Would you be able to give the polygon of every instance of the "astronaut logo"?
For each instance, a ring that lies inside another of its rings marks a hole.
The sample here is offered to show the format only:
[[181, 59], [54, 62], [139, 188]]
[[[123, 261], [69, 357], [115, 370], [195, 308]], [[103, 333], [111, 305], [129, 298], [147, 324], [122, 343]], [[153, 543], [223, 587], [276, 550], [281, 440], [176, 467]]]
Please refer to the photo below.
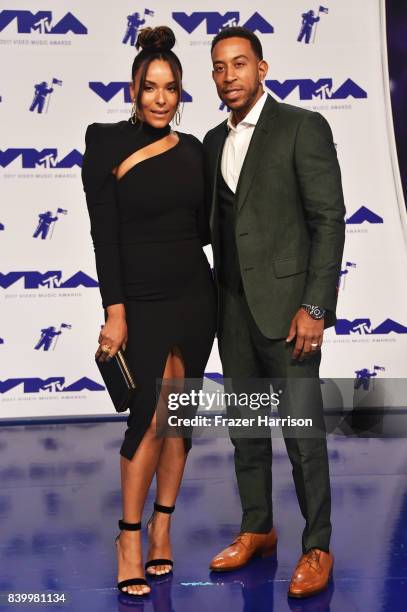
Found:
[[309, 10], [301, 15], [302, 20], [301, 27], [299, 35], [297, 39], [298, 42], [304, 42], [305, 44], [309, 44], [312, 37], [312, 43], [315, 43], [317, 28], [321, 18], [320, 15], [329, 13], [329, 9], [321, 5], [316, 16], [314, 10]]
[[51, 347], [54, 351], [59, 337], [62, 333], [62, 329], [71, 329], [72, 325], [65, 323], [61, 323], [58, 331], [54, 326], [51, 326], [41, 329], [41, 335], [39, 340], [33, 349], [37, 350], [41, 350], [48, 351]]
[[38, 215], [39, 219], [36, 229], [33, 235], [34, 239], [35, 238], [41, 237], [43, 240], [47, 238], [51, 239], [54, 231], [55, 224], [59, 219], [59, 215], [63, 214], [64, 215], [68, 214], [67, 210], [58, 207], [54, 216], [51, 211], [42, 212]]
[[358, 389], [361, 387], [366, 391], [368, 391], [370, 386], [371, 379], [373, 379], [378, 376], [378, 372], [387, 370], [386, 368], [378, 365], [374, 365], [372, 371], [368, 368], [363, 368], [359, 370], [355, 371], [356, 377], [354, 384], [354, 390]]
[[128, 44], [131, 46], [135, 46], [139, 29], [146, 21], [146, 17], [153, 17], [155, 12], [146, 8], [142, 17], [141, 18], [140, 13], [136, 12], [131, 14], [127, 16], [127, 22], [126, 29], [124, 37], [122, 41], [123, 44]]
[[32, 112], [37, 111], [38, 114], [42, 114], [45, 108], [45, 113], [48, 113], [49, 109], [49, 104], [51, 95], [54, 90], [53, 84], [54, 85], [62, 86], [62, 80], [57, 79], [53, 78], [49, 87], [47, 82], [43, 81], [34, 85], [34, 96], [33, 100], [29, 109]]

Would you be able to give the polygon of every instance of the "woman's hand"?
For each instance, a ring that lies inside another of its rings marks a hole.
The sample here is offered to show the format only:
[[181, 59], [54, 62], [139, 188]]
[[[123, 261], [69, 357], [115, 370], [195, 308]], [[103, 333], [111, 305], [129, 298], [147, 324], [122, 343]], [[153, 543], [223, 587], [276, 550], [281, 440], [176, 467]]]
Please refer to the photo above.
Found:
[[127, 324], [123, 305], [115, 305], [107, 308], [108, 315], [107, 319], [98, 337], [99, 346], [95, 355], [99, 362], [103, 362], [111, 360], [120, 348], [125, 349], [127, 341]]

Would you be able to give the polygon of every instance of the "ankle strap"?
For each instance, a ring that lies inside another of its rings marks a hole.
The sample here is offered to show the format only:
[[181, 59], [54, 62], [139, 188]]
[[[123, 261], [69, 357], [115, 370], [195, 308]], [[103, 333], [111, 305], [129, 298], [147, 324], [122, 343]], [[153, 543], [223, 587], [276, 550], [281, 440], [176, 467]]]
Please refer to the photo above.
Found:
[[158, 512], [169, 514], [173, 513], [173, 512], [175, 509], [175, 505], [170, 507], [161, 505], [155, 502], [154, 503], [154, 509], [157, 513]]
[[121, 518], [118, 522], [119, 528], [120, 530], [124, 530], [137, 531], [141, 529], [141, 522], [135, 523], [130, 523], [124, 522]]

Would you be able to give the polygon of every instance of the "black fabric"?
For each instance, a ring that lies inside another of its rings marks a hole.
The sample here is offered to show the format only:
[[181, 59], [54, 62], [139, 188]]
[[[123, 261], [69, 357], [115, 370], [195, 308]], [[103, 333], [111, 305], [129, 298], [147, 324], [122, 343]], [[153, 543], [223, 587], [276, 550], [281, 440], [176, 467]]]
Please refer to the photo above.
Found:
[[169, 514], [173, 513], [174, 509], [175, 511], [175, 506], [164, 506], [154, 502], [154, 510], [158, 512]]
[[[186, 378], [201, 379], [213, 344], [216, 322], [216, 301], [214, 284], [209, 264], [202, 249], [207, 237], [208, 220], [204, 203], [203, 155], [201, 143], [191, 135], [179, 133], [179, 143], [162, 153], [138, 163], [117, 181], [111, 170], [136, 150], [162, 137], [164, 133], [137, 129], [119, 122], [119, 124], [93, 125], [88, 128], [87, 138], [88, 144], [84, 162], [83, 178], [94, 243], [97, 270], [103, 305], [124, 303], [129, 337], [124, 355], [135, 378], [136, 392], [131, 404], [125, 435], [120, 454], [131, 460], [151, 421], [157, 405], [158, 379], [162, 378], [167, 358], [174, 346], [179, 349], [184, 363]], [[191, 440], [185, 437], [185, 451], [190, 450]]]
[[[191, 135], [179, 133], [180, 141], [175, 147], [159, 155], [138, 163], [118, 181], [111, 171], [134, 152], [162, 138], [169, 133], [169, 127], [156, 129], [145, 124], [137, 125], [125, 121], [114, 124], [91, 124], [86, 131], [86, 149], [83, 162], [82, 177], [91, 225], [91, 233], [95, 254], [97, 271], [103, 307], [124, 302], [126, 296], [134, 296], [147, 299], [158, 297], [169, 290], [168, 285], [173, 285], [172, 276], [160, 273], [161, 261], [166, 260], [167, 267], [176, 265], [185, 253], [169, 247], [164, 251], [158, 251], [152, 243], [199, 239], [202, 245], [209, 243], [209, 219], [205, 207], [202, 144]], [[149, 261], [161, 280], [157, 284], [157, 277], [148, 282], [148, 276], [141, 269], [143, 259]], [[186, 260], [182, 264], [189, 266], [184, 271], [184, 279], [192, 274], [194, 263]], [[167, 185], [172, 185], [172, 190], [167, 192]]]
[[125, 297], [123, 293], [119, 243], [120, 243], [120, 222], [116, 202], [116, 180], [112, 170], [131, 154], [140, 149], [162, 138], [170, 132], [169, 125], [162, 129], [156, 129], [143, 122], [132, 124], [129, 120], [116, 123], [94, 123], [88, 126], [85, 137], [86, 148], [83, 159], [82, 170], [82, 180], [86, 198], [91, 225], [91, 234], [95, 253], [96, 265], [103, 305], [105, 307], [112, 304], [123, 303]]
[[126, 522], [121, 519], [119, 519], [118, 524], [120, 530], [122, 530], [137, 531], [141, 529], [141, 522], [134, 523], [130, 523]]
[[217, 190], [218, 211], [219, 219], [219, 256], [220, 260], [219, 279], [223, 285], [233, 291], [239, 291], [242, 287], [241, 276], [239, 268], [239, 261], [235, 236], [236, 197], [224, 179], [221, 169], [220, 162], [218, 167]]
[[[140, 585], [145, 586], [149, 586], [146, 580], [142, 578], [134, 578], [130, 579], [124, 580], [118, 583], [117, 586], [119, 590], [123, 590], [121, 589], [128, 586], [135, 586]], [[141, 595], [137, 595], [138, 598]]]
[[150, 568], [148, 567], [153, 567], [161, 565], [168, 565], [173, 566], [173, 560], [164, 558], [158, 558], [149, 561], [145, 563], [145, 569]]

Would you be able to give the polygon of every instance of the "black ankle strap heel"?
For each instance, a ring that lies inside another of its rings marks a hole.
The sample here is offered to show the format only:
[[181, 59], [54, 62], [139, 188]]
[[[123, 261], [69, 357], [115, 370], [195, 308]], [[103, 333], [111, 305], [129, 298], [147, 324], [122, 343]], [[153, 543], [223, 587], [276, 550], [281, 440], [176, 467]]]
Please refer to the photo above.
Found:
[[175, 509], [175, 505], [173, 506], [164, 506], [154, 502], [154, 511], [168, 514], [172, 514], [173, 513]]
[[[121, 590], [125, 587], [136, 585], [141, 585], [149, 587], [147, 581], [143, 578], [132, 578], [121, 581], [117, 583], [117, 588], [123, 593], [132, 597], [142, 597], [147, 595], [150, 593], [143, 593], [139, 594], [131, 593]], [[133, 523], [128, 523], [119, 518], [118, 524], [120, 531], [124, 530], [133, 531], [139, 531], [142, 525], [141, 522]], [[120, 533], [116, 538], [116, 543], [119, 538]]]
[[[150, 567], [165, 565], [171, 566], [171, 569], [163, 575], [171, 573], [174, 564], [173, 560], [169, 559], [161, 558], [156, 558], [149, 561], [145, 563], [145, 568], [146, 570]], [[155, 512], [159, 512], [167, 514], [171, 514], [175, 511], [175, 506], [165, 506], [154, 502], [154, 510], [148, 522], [148, 526], [152, 522]], [[160, 576], [159, 574], [153, 573], [148, 572], [149, 576]]]
[[119, 519], [118, 524], [120, 530], [124, 530], [137, 531], [141, 529], [141, 522], [133, 523], [129, 523], [125, 522], [121, 519]]

